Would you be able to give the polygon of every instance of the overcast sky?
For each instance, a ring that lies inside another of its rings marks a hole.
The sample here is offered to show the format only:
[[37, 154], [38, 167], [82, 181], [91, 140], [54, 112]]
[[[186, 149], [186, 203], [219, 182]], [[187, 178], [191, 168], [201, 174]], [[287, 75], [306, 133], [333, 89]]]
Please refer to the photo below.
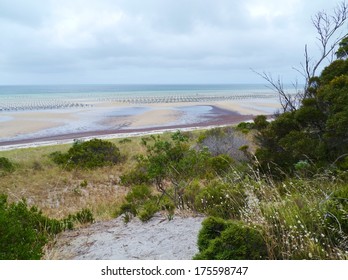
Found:
[[303, 59], [304, 44], [308, 44], [314, 56], [316, 49], [315, 40], [316, 34], [311, 22], [311, 17], [320, 10], [331, 12], [336, 5], [335, 1], [319, 0], [73, 0], [0, 0], [0, 84], [68, 84], [91, 83], [233, 83], [259, 83], [264, 81], [249, 69], [270, 72], [275, 76], [281, 75], [284, 81], [288, 82], [301, 77], [292, 67], [297, 67]]

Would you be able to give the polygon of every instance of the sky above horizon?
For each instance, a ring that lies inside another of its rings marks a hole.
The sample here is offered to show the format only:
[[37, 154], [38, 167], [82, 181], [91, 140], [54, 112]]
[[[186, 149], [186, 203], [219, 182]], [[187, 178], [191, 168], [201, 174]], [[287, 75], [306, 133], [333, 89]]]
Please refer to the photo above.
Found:
[[307, 44], [313, 57], [317, 56], [316, 33], [310, 18], [318, 12], [324, 10], [331, 14], [338, 2], [323, 0], [247, 0], [241, 1], [231, 0], [32, 0], [0, 0], [0, 85], [19, 84], [158, 84], [261, 83], [265, 81], [251, 70], [270, 73], [275, 77], [280, 76], [286, 84], [303, 78], [292, 67], [299, 67], [304, 58], [304, 45]]

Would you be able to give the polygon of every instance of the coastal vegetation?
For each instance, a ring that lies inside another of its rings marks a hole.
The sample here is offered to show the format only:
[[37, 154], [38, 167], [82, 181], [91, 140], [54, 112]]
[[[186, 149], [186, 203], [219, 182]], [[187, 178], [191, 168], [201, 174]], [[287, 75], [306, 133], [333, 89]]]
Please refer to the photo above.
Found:
[[[305, 88], [301, 95], [293, 97], [286, 95], [279, 84], [274, 84], [280, 92], [283, 110], [270, 121], [264, 116], [256, 116], [253, 122], [201, 131], [168, 133], [128, 139], [76, 141], [71, 145], [46, 147], [0, 152], [0, 230], [0, 259], [38, 259], [42, 257], [47, 242], [60, 232], [82, 224], [109, 219], [122, 215], [125, 223], [138, 216], [145, 223], [157, 212], [163, 211], [170, 221], [176, 213], [202, 214], [207, 217], [198, 236], [198, 253], [193, 259], [348, 259], [348, 79], [347, 40], [345, 36], [340, 42], [336, 60], [331, 63], [319, 75], [315, 75], [319, 64], [315, 64], [313, 70], [306, 64], [307, 79]], [[337, 30], [346, 19], [347, 9], [344, 3], [339, 7], [342, 17], [333, 17], [334, 23], [333, 31]], [[322, 13], [317, 16], [318, 30], [326, 31], [320, 25], [323, 19], [331, 19]], [[326, 58], [335, 48], [331, 48], [329, 53], [325, 51], [322, 58]]]
[[53, 161], [59, 165], [63, 166], [68, 169], [79, 168], [92, 169], [98, 167], [115, 164], [121, 161], [121, 157], [119, 149], [111, 142], [105, 141], [98, 139], [93, 139], [87, 142], [79, 141], [75, 141], [72, 147], [65, 153], [59, 151], [55, 152], [50, 155]]

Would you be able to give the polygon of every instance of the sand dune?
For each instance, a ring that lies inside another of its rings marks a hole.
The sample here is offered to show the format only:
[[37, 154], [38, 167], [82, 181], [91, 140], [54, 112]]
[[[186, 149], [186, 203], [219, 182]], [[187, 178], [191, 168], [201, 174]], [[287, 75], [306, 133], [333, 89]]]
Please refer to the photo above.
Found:
[[170, 221], [164, 216], [158, 214], [145, 224], [136, 218], [125, 224], [122, 217], [106, 222], [99, 222], [84, 228], [72, 231], [68, 231], [60, 234], [56, 240], [53, 248], [47, 250], [45, 259], [61, 259], [68, 260], [72, 259], [87, 260], [174, 260], [189, 260], [198, 252], [197, 243], [197, 237], [204, 217], [184, 217], [176, 216]]

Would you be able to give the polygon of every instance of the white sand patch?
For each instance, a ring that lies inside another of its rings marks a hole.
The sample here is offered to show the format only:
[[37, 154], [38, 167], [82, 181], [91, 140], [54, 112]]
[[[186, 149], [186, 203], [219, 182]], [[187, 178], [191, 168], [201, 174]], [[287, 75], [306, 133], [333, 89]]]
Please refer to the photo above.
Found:
[[198, 232], [201, 228], [203, 217], [184, 217], [176, 216], [170, 221], [164, 216], [158, 214], [145, 224], [136, 218], [132, 219], [128, 224], [125, 224], [122, 217], [106, 222], [99, 222], [85, 228], [72, 231], [65, 232], [58, 236], [54, 248], [47, 252], [45, 258], [48, 259], [63, 259], [67, 260], [72, 259], [99, 260], [134, 260], [138, 259], [143, 260], [189, 260], [198, 252], [197, 243]]

